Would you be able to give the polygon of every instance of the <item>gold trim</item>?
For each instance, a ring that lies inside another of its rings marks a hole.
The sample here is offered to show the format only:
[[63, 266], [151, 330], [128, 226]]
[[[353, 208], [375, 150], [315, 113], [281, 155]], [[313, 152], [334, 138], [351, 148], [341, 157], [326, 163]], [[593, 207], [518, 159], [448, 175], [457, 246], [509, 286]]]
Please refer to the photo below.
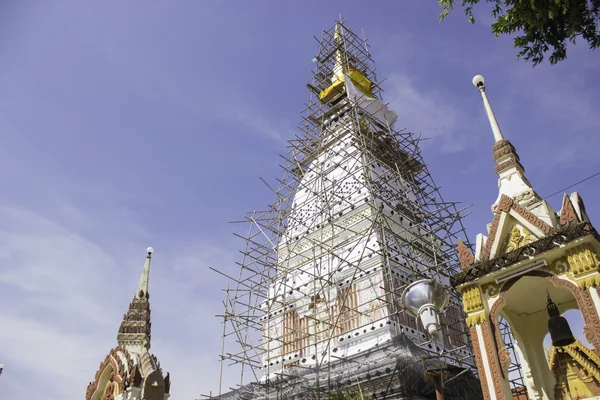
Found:
[[566, 255], [558, 259], [553, 263], [544, 269], [556, 275], [565, 275], [577, 284], [580, 289], [587, 289], [593, 287], [600, 286], [600, 261], [596, 252], [591, 244], [584, 244], [566, 251]]
[[473, 285], [466, 288], [462, 291], [464, 310], [466, 314], [473, 314], [467, 316], [466, 321], [467, 325], [471, 327], [481, 323], [485, 322], [486, 318], [482, 294], [479, 286]]
[[534, 242], [537, 240], [529, 230], [519, 224], [515, 224], [509, 234], [507, 238], [507, 243], [505, 253], [513, 251], [526, 245]]
[[464, 309], [465, 313], [469, 314], [473, 312], [483, 310], [484, 306], [482, 297], [480, 289], [478, 286], [471, 286], [464, 289], [462, 296], [463, 296], [463, 301]]
[[593, 274], [593, 275], [583, 278], [576, 280], [576, 284], [582, 289], [586, 289], [591, 288], [598, 286], [600, 286], [600, 274], [596, 273]]
[[552, 371], [556, 356], [560, 352], [565, 352], [583, 368], [588, 374], [593, 376], [599, 383], [600, 381], [600, 358], [592, 350], [586, 347], [583, 343], [576, 339], [576, 342], [570, 345], [561, 348], [553, 347], [548, 359], [549, 367]]
[[486, 313], [483, 311], [478, 312], [478, 313], [471, 315], [466, 318], [466, 322], [469, 327], [472, 327], [485, 322], [487, 318], [486, 317]]
[[591, 272], [598, 272], [598, 267], [600, 266], [600, 262], [598, 259], [598, 255], [590, 244], [585, 244], [566, 251], [568, 262], [572, 273], [575, 278], [585, 275]]

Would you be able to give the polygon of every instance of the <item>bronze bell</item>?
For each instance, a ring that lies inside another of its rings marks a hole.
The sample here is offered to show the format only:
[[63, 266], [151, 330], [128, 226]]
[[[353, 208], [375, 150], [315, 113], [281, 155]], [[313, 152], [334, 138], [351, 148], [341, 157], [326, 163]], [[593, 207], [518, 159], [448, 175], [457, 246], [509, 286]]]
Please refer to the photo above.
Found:
[[575, 340], [567, 320], [561, 315], [556, 304], [553, 302], [548, 293], [547, 310], [550, 318], [548, 322], [548, 327], [553, 346], [558, 347], [562, 347], [567, 346], [575, 342]]

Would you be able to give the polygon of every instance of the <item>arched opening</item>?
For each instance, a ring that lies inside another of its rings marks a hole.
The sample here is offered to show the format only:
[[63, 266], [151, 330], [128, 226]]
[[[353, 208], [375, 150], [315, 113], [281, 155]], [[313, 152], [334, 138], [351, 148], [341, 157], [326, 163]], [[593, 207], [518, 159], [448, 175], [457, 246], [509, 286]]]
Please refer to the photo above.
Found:
[[[524, 383], [527, 393], [522, 393], [514, 397], [520, 399], [544, 397], [553, 398], [556, 384], [555, 376], [548, 364], [548, 354], [544, 347], [544, 341], [548, 334], [548, 324], [547, 299], [549, 294], [561, 313], [571, 310], [579, 312], [576, 298], [570, 290], [564, 287], [555, 287], [553, 283], [545, 277], [537, 276], [524, 276], [512, 284], [506, 292], [498, 313], [492, 318], [499, 318], [494, 323], [498, 324], [499, 331], [496, 340], [503, 344], [510, 357], [510, 364], [508, 368], [508, 379], [511, 383], [511, 389], [515, 390], [520, 382]], [[502, 318], [507, 322], [512, 335], [500, 335], [502, 330]]]

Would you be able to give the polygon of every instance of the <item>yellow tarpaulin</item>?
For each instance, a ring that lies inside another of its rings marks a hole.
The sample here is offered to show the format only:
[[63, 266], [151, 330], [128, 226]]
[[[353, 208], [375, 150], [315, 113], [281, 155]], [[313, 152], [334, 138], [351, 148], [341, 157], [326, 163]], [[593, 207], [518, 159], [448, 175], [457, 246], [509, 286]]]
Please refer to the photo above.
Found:
[[[354, 84], [361, 92], [370, 97], [374, 97], [371, 93], [372, 82], [367, 78], [359, 71], [352, 68], [346, 75], [348, 75]], [[345, 90], [344, 82], [345, 78], [345, 75], [342, 75], [331, 85], [327, 88], [320, 92], [319, 99], [324, 102], [328, 102], [329, 101], [343, 90]]]

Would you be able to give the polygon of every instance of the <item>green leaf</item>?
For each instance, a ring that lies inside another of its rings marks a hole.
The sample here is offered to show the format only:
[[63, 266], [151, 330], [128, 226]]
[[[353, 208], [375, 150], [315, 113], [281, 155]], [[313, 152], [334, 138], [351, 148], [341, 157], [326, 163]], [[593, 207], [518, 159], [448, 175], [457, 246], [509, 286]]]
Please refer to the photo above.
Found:
[[[600, 0], [486, 0], [485, 3], [491, 3], [491, 13], [494, 21], [491, 25], [491, 29], [494, 36], [507, 35], [513, 36], [514, 46], [518, 53], [517, 58], [530, 62], [535, 66], [547, 59], [553, 65], [567, 58], [566, 42], [575, 43], [576, 38], [587, 42], [591, 50], [600, 47]], [[484, 2], [480, 0], [461, 0], [462, 8], [470, 23], [474, 24], [473, 8]], [[443, 11], [440, 15], [440, 20], [447, 16], [453, 8], [454, 0], [438, 0], [438, 4], [443, 7]], [[520, 36], [514, 38], [515, 32]]]

